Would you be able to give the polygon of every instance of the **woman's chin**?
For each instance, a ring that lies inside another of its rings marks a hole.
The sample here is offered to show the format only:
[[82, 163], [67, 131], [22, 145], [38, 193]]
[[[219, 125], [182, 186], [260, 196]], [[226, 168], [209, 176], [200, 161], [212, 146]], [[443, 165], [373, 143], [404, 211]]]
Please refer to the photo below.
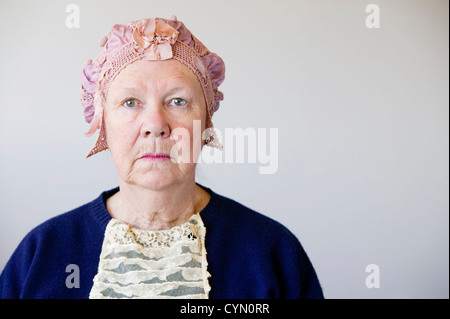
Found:
[[172, 172], [164, 171], [154, 170], [143, 174], [142, 174], [136, 178], [133, 184], [149, 189], [154, 190], [161, 190], [172, 184], [180, 182]]
[[126, 173], [122, 171], [123, 180], [128, 184], [133, 185], [152, 190], [161, 190], [175, 184], [179, 184], [185, 182], [186, 178], [194, 174], [196, 165], [195, 163], [185, 164], [184, 163], [176, 164], [170, 160], [163, 162], [156, 162], [152, 163], [148, 162], [140, 162], [139, 164], [135, 164], [131, 170]]

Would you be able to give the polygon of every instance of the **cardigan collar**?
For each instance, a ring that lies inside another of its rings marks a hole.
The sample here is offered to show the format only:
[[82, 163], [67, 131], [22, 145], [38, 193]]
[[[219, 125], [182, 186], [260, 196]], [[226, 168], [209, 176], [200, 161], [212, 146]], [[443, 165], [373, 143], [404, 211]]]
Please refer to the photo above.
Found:
[[[109, 198], [120, 190], [119, 186], [114, 188], [103, 192], [97, 198], [90, 203], [91, 210], [96, 220], [102, 229], [105, 230], [107, 225], [112, 218], [108, 211], [107, 212], [106, 203], [107, 199]], [[201, 217], [205, 223], [209, 222], [219, 211], [221, 209], [220, 200], [221, 196], [217, 194], [209, 188], [196, 183], [197, 185], [201, 187], [210, 194], [211, 198], [207, 204], [200, 212]]]

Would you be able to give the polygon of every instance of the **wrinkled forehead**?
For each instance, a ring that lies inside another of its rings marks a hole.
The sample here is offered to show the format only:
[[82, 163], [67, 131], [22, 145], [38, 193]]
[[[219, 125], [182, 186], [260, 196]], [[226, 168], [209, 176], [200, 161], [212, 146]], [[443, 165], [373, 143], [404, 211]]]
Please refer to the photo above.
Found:
[[202, 87], [194, 73], [186, 66], [182, 63], [175, 60], [153, 61], [149, 61], [142, 59], [129, 65], [118, 74], [113, 81], [108, 91], [108, 96], [125, 90], [130, 91], [165, 91], [173, 89], [177, 87], [195, 91], [202, 94]]

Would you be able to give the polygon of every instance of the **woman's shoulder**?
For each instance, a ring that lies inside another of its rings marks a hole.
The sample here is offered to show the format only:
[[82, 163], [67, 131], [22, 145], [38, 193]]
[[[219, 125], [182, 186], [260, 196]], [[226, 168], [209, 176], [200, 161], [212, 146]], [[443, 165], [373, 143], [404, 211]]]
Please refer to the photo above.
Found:
[[105, 211], [103, 201], [104, 196], [113, 190], [103, 192], [96, 198], [75, 208], [59, 214], [44, 221], [32, 229], [24, 238], [25, 241], [41, 241], [46, 238], [54, 239], [63, 238], [77, 238], [84, 233], [103, 232], [110, 217]]
[[233, 231], [234, 234], [239, 233], [244, 233], [248, 236], [252, 235], [261, 238], [261, 234], [267, 237], [277, 238], [281, 240], [298, 241], [297, 237], [284, 225], [278, 221], [268, 216], [249, 207], [245, 204], [226, 196], [216, 193], [209, 189], [211, 196], [210, 203], [205, 207], [204, 212], [201, 216], [208, 222], [222, 228], [227, 228]]
[[237, 285], [241, 287], [240, 291], [245, 291], [249, 287], [262, 287], [267, 285], [269, 292], [257, 296], [261, 298], [324, 298], [317, 276], [306, 252], [297, 237], [285, 226], [276, 220], [253, 209], [238, 201], [211, 191], [211, 200], [201, 215], [206, 227], [206, 244], [212, 272], [221, 273], [228, 273], [229, 268], [240, 269], [236, 272], [232, 272], [232, 278], [228, 277], [220, 284], [227, 285], [230, 280], [234, 295]]
[[[36, 297], [45, 298], [61, 296], [67, 293], [71, 294], [65, 284], [67, 267], [76, 264], [88, 280], [88, 274], [94, 273], [96, 269], [96, 263], [100, 253], [104, 230], [96, 215], [96, 210], [102, 203], [103, 193], [99, 197], [76, 208], [51, 218], [35, 227], [25, 236], [17, 247], [0, 275], [0, 298], [25, 298]], [[88, 281], [85, 286], [89, 286]]]

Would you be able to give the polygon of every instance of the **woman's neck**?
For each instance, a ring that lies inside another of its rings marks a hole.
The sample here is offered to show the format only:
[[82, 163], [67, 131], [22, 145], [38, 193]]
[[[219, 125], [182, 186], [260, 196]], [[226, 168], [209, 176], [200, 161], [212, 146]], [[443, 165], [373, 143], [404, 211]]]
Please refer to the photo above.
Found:
[[194, 182], [187, 184], [175, 184], [160, 190], [152, 190], [135, 185], [131, 185], [126, 183], [120, 184], [120, 191], [109, 198], [106, 203], [107, 209], [111, 216], [128, 224], [133, 227], [145, 230], [162, 230], [169, 229], [185, 222], [195, 213], [199, 212], [206, 206], [210, 199], [210, 194]]

